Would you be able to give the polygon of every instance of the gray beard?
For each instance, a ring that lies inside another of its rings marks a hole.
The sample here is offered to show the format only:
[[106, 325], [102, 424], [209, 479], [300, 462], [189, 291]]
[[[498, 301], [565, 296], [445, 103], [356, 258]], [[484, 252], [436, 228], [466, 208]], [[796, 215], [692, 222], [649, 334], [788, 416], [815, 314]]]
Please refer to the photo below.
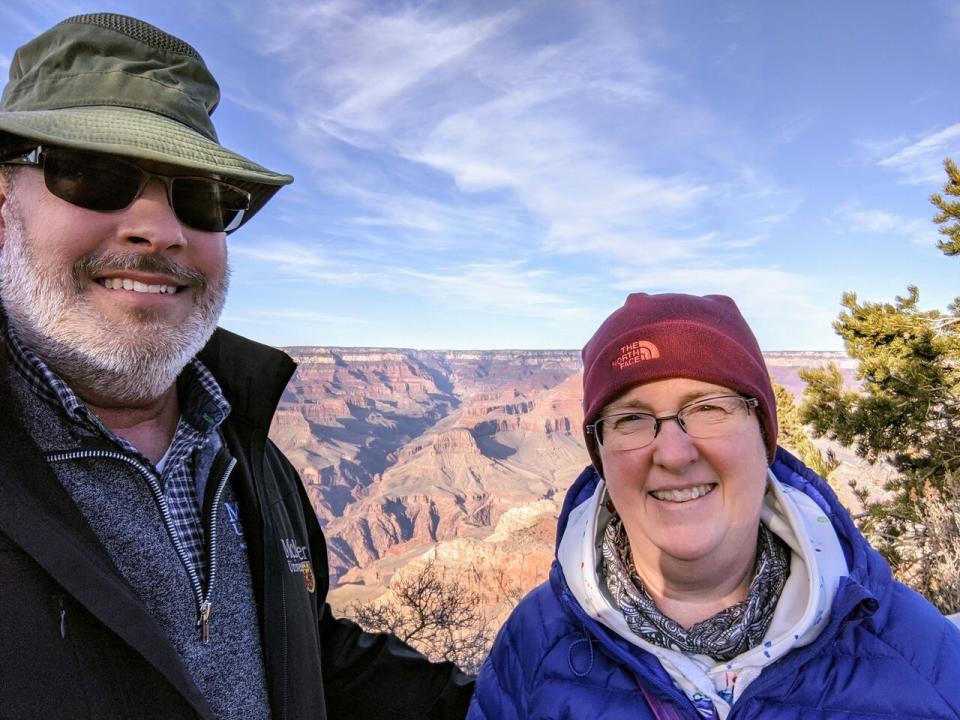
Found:
[[[80, 394], [121, 403], [139, 403], [157, 399], [173, 386], [179, 374], [213, 334], [226, 298], [229, 274], [210, 279], [165, 257], [132, 253], [91, 254], [76, 261], [70, 276], [42, 264], [32, 251], [38, 241], [27, 235], [16, 207], [7, 207], [4, 243], [0, 251], [0, 299], [16, 336]], [[96, 274], [108, 270], [165, 273], [179, 283], [196, 286], [196, 301], [190, 316], [177, 327], [148, 310], [129, 313], [129, 319], [119, 323], [108, 320], [89, 301], [84, 292]]]

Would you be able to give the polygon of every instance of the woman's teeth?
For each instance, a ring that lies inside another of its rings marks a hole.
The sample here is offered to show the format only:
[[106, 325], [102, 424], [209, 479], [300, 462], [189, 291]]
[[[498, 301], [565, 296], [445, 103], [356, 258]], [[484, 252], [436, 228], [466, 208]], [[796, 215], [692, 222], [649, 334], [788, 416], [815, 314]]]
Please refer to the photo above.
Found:
[[714, 484], [705, 484], [703, 485], [682, 489], [653, 491], [649, 493], [659, 500], [673, 502], [685, 502], [699, 498], [711, 492], [715, 486]]
[[126, 278], [106, 278], [98, 281], [103, 287], [113, 290], [118, 290], [122, 289], [136, 292], [154, 294], [174, 294], [178, 291], [176, 286], [162, 285], [149, 285], [141, 282]]

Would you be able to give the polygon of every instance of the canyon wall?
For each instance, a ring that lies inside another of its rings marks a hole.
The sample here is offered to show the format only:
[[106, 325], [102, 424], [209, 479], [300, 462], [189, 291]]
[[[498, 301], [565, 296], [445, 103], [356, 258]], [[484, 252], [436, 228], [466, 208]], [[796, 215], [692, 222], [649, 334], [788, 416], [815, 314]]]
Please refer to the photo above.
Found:
[[[505, 596], [523, 592], [545, 578], [553, 551], [555, 519], [567, 487], [589, 461], [581, 435], [581, 367], [579, 351], [427, 351], [375, 348], [295, 347], [285, 349], [299, 365], [282, 398], [270, 434], [299, 471], [328, 540], [334, 605], [379, 597], [397, 569], [432, 558], [453, 569], [472, 572], [496, 616]], [[798, 369], [837, 361], [852, 383], [853, 364], [840, 353], [765, 353], [773, 378], [796, 394], [802, 389]]]

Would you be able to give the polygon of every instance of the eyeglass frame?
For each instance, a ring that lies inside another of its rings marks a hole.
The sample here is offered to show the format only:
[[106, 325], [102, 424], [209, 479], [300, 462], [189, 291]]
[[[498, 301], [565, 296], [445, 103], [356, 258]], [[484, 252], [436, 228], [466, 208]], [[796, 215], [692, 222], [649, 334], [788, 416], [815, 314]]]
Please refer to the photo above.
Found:
[[[55, 196], [72, 205], [95, 212], [118, 212], [128, 209], [142, 194], [152, 179], [160, 179], [164, 185], [168, 203], [179, 221], [185, 225], [201, 232], [218, 232], [231, 233], [242, 225], [245, 216], [250, 207], [252, 196], [250, 192], [214, 176], [194, 175], [170, 175], [149, 171], [130, 159], [105, 153], [54, 146], [50, 147], [39, 144], [31, 149], [8, 158], [0, 159], [0, 165], [33, 167], [44, 171], [44, 184], [47, 186], [43, 154], [45, 150], [63, 150], [71, 152], [102, 155], [113, 159], [121, 164], [135, 167], [141, 174], [141, 184], [128, 205], [111, 210], [100, 210], [93, 208], [87, 208], [60, 197], [51, 191]], [[246, 199], [247, 205], [239, 211], [235, 219], [221, 231], [214, 231], [197, 228], [181, 219], [176, 213], [173, 197], [173, 180], [194, 180], [215, 181], [239, 193]]]
[[596, 438], [598, 447], [603, 447], [603, 434], [599, 427], [601, 423], [608, 419], [630, 415], [643, 415], [654, 419], [654, 434], [648, 443], [631, 448], [631, 450], [642, 449], [651, 445], [659, 435], [662, 426], [665, 421], [674, 420], [683, 432], [696, 440], [696, 436], [691, 435], [685, 426], [681, 414], [687, 409], [697, 404], [714, 400], [735, 398], [743, 401], [749, 416], [751, 410], [759, 409], [759, 400], [754, 397], [747, 397], [739, 395], [722, 395], [697, 399], [683, 405], [673, 415], [659, 416], [638, 410], [613, 413], [599, 417], [584, 428], [585, 433]]

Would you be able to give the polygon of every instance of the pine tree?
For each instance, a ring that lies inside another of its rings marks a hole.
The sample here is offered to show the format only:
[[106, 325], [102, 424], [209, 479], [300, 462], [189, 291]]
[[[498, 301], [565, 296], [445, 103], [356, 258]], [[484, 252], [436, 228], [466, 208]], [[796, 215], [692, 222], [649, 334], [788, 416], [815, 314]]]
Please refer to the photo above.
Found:
[[778, 444], [793, 453], [805, 464], [826, 480], [830, 481], [830, 475], [839, 463], [832, 452], [822, 453], [813, 442], [801, 418], [799, 409], [792, 393], [771, 378], [771, 382], [774, 390], [777, 410], [778, 428]]
[[[800, 414], [803, 422], [811, 424], [814, 432], [855, 448], [857, 454], [872, 462], [886, 462], [896, 470], [896, 476], [887, 483], [885, 496], [877, 498], [861, 488], [859, 493], [866, 506], [860, 527], [890, 562], [897, 576], [924, 594], [946, 613], [960, 610], [960, 390], [960, 297], [944, 312], [919, 308], [919, 290], [911, 285], [906, 296], [889, 303], [859, 302], [855, 293], [845, 293], [842, 299], [843, 310], [833, 327], [843, 339], [847, 354], [858, 361], [859, 391], [844, 389], [839, 369], [835, 366], [800, 372], [808, 384]], [[952, 217], [960, 218], [960, 202], [947, 203], [937, 194], [930, 199], [941, 211], [934, 220], [942, 225]], [[960, 222], [943, 232], [954, 239], [939, 244], [945, 255], [960, 254]], [[960, 176], [950, 160], [944, 163], [949, 177], [944, 190], [948, 195], [960, 195]]]
[[[930, 200], [940, 211], [934, 218], [934, 222], [940, 225], [939, 232], [950, 239], [938, 242], [938, 247], [946, 254], [951, 256], [960, 254], [960, 200], [946, 200], [938, 193], [931, 195]], [[948, 177], [943, 190], [944, 194], [956, 198], [960, 197], [960, 171], [955, 163], [949, 158], [944, 161], [944, 167]]]

